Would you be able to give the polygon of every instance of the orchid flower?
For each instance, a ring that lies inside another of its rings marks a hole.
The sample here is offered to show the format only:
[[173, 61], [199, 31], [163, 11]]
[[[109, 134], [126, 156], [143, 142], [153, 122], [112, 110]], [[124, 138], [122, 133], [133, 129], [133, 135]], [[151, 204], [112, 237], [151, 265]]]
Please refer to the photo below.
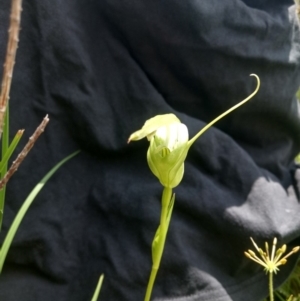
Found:
[[190, 147], [203, 133], [215, 123], [229, 113], [245, 103], [257, 93], [260, 85], [260, 81], [258, 75], [252, 74], [257, 80], [257, 85], [255, 91], [244, 100], [228, 110], [209, 123], [190, 140], [187, 127], [173, 114], [158, 115], [146, 121], [143, 127], [129, 136], [128, 142], [142, 139], [146, 137], [151, 142], [147, 152], [147, 159], [150, 169], [164, 187], [161, 200], [162, 206], [160, 222], [152, 243], [152, 267], [147, 287], [144, 301], [150, 301], [151, 296], [154, 284], [161, 260], [175, 200], [175, 194], [172, 193], [172, 189], [180, 183], [183, 177], [184, 171], [184, 162]]
[[188, 151], [191, 146], [205, 131], [222, 118], [251, 99], [257, 92], [260, 85], [260, 81], [258, 76], [254, 74], [250, 74], [257, 79], [257, 85], [255, 91], [245, 99], [225, 112], [209, 123], [192, 138], [193, 139], [188, 140], [189, 135], [187, 127], [173, 114], [158, 115], [146, 121], [143, 127], [139, 130], [135, 132], [129, 137], [128, 142], [142, 139], [146, 137], [150, 141], [150, 145], [147, 154], [148, 165], [153, 173], [159, 180], [164, 187], [173, 188], [177, 186], [182, 181], [184, 170], [184, 164]]

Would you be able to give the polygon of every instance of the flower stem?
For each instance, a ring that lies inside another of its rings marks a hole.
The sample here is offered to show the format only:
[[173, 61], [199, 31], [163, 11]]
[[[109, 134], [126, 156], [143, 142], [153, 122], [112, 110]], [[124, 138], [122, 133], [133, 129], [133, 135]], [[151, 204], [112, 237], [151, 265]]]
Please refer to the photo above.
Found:
[[270, 301], [274, 301], [273, 285], [273, 272], [269, 272], [269, 293]]
[[155, 252], [153, 255], [153, 262], [149, 280], [148, 283], [144, 301], [150, 301], [151, 296], [154, 284], [156, 277], [160, 264], [163, 252], [167, 234], [169, 224], [168, 219], [168, 213], [170, 209], [169, 207], [172, 196], [172, 188], [170, 188], [164, 187], [163, 193], [162, 196], [162, 207], [160, 221], [159, 232], [159, 236], [158, 240], [157, 245], [155, 248]]

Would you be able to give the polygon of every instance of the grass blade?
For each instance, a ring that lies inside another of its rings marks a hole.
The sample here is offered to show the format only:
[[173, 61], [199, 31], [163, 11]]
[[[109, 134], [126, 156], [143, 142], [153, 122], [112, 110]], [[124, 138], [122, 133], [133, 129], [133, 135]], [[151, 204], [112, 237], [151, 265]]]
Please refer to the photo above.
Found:
[[34, 188], [28, 196], [21, 207], [16, 216], [6, 236], [0, 252], [0, 274], [1, 274], [5, 259], [13, 239], [19, 226], [27, 211], [30, 206], [37, 195], [44, 186], [46, 183], [55, 172], [65, 163], [80, 152], [81, 151], [76, 151], [62, 160], [50, 170]]
[[[12, 142], [9, 146], [1, 160], [0, 165], [0, 181], [3, 179], [6, 174], [8, 167], [8, 161], [14, 151], [22, 136], [24, 131], [23, 130], [19, 130], [15, 136]], [[6, 183], [1, 190], [0, 188], [0, 231], [1, 231], [3, 219], [5, 201], [6, 189]], [[5, 127], [4, 125], [4, 130], [2, 138], [4, 139], [5, 137]]]
[[[8, 161], [8, 160], [5, 161], [4, 157], [7, 152], [8, 147], [9, 143], [9, 105], [7, 105], [6, 112], [5, 112], [3, 129], [1, 145], [1, 165], [3, 162], [3, 168], [1, 168], [2, 172], [0, 172], [0, 179], [2, 179], [7, 171]], [[6, 187], [4, 187], [0, 192], [0, 231], [2, 227], [4, 208]]]
[[[1, 178], [4, 176], [7, 171], [7, 163], [14, 151], [20, 140], [22, 136], [24, 131], [23, 130], [19, 130], [16, 134], [13, 140], [6, 151], [1, 159], [0, 166]], [[3, 131], [3, 138], [5, 136]]]

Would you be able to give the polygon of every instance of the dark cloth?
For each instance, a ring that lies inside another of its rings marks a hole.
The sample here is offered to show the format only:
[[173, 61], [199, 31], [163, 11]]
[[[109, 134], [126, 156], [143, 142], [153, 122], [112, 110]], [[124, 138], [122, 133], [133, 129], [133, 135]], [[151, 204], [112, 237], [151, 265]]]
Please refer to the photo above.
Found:
[[[99, 300], [143, 300], [151, 266], [151, 243], [159, 222], [161, 186], [148, 168], [146, 158], [147, 140], [126, 144], [130, 134], [140, 128], [147, 119], [159, 114], [174, 113], [188, 126], [191, 138], [208, 122], [250, 94], [255, 89], [255, 79], [248, 75], [253, 72], [261, 78], [261, 89], [251, 101], [216, 124], [193, 145], [187, 157], [183, 181], [175, 190], [176, 200], [165, 249], [153, 294], [153, 300], [202, 301], [259, 301], [268, 294], [267, 279], [262, 268], [245, 257], [243, 252], [252, 247], [249, 237], [253, 237], [262, 248], [264, 240], [271, 241], [276, 236], [280, 245], [287, 243], [288, 249], [300, 243], [299, 169], [294, 165], [294, 158], [300, 150], [300, 133], [297, 104], [295, 97], [300, 78], [299, 63], [300, 55], [299, 28], [291, 0], [248, 1], [136, 0], [125, 1], [107, 0], [32, 0], [23, 2], [22, 25], [10, 100], [11, 136], [20, 128], [26, 128], [26, 136], [18, 147], [18, 151], [45, 115], [49, 114], [51, 120], [45, 132], [8, 185], [2, 239], [25, 198], [42, 176], [61, 159], [78, 149], [83, 151], [62, 167], [45, 186], [28, 211], [10, 249], [0, 281], [0, 299], [7, 301], [51, 301], [55, 300], [90, 301], [100, 273], [106, 274]], [[0, 58], [4, 60], [10, 3], [4, 0], [0, 4]], [[275, 286], [280, 285], [290, 274], [298, 257], [294, 255], [275, 277]]]

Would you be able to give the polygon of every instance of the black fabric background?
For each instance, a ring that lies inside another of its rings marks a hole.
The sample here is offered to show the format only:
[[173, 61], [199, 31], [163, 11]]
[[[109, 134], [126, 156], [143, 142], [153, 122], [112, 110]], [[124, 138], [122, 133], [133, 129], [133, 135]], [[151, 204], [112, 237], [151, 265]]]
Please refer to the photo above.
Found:
[[[176, 201], [165, 250], [152, 298], [157, 301], [178, 300], [259, 301], [267, 295], [267, 278], [261, 268], [246, 258], [242, 253], [252, 246], [248, 237], [253, 236], [259, 245], [275, 236], [290, 248], [299, 243], [300, 229], [298, 190], [300, 172], [292, 161], [300, 149], [298, 109], [295, 94], [299, 85], [299, 29], [290, 0], [266, 1], [216, 0], [192, 1], [166, 0], [162, 1], [68, 0], [24, 0], [21, 32], [10, 101], [12, 134], [19, 128], [27, 129], [20, 148], [47, 113], [51, 120], [45, 132], [8, 186], [2, 239], [26, 196], [47, 171], [65, 156], [78, 149], [83, 151], [59, 170], [40, 193], [28, 212], [13, 243], [0, 279], [0, 300], [12, 301], [90, 300], [100, 274], [106, 274], [99, 300], [143, 300], [151, 264], [150, 245], [159, 220], [161, 187], [148, 168], [146, 160], [147, 140], [127, 145], [127, 138], [149, 118], [159, 114], [173, 112], [188, 126], [191, 137], [212, 119], [250, 94], [255, 89], [255, 80], [248, 75], [255, 72], [261, 78], [261, 87], [257, 96], [208, 131], [192, 146], [186, 162], [184, 179], [176, 191]], [[3, 0], [0, 5], [0, 57], [2, 61], [5, 53], [10, 2]], [[276, 287], [286, 279], [294, 266], [297, 256], [293, 256], [275, 278]]]

